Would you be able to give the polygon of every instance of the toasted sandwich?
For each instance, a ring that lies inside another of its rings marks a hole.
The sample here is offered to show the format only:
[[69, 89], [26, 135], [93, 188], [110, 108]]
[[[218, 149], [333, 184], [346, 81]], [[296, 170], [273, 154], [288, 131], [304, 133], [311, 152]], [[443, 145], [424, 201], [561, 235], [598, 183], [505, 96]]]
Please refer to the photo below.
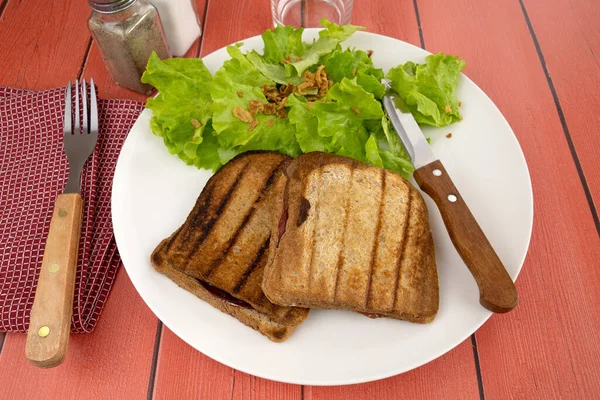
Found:
[[431, 322], [438, 311], [439, 299], [438, 280], [433, 241], [429, 226], [427, 209], [421, 194], [408, 182], [396, 173], [362, 163], [346, 157], [316, 152], [302, 155], [286, 166], [286, 179], [275, 183], [280, 195], [275, 197], [269, 258], [262, 282], [263, 291], [271, 302], [283, 305], [311, 308], [352, 310], [373, 317], [388, 317], [420, 323]]
[[271, 235], [272, 206], [278, 181], [285, 180], [283, 172], [286, 165], [291, 161], [290, 157], [274, 152], [246, 152], [234, 158], [213, 175], [201, 193], [193, 209], [182, 226], [168, 238], [161, 242], [151, 256], [151, 263], [156, 270], [166, 275], [176, 283], [222, 311], [229, 314], [275, 341], [284, 341], [305, 320], [309, 310], [301, 308], [275, 305], [266, 298], [261, 288], [264, 269], [269, 256]]

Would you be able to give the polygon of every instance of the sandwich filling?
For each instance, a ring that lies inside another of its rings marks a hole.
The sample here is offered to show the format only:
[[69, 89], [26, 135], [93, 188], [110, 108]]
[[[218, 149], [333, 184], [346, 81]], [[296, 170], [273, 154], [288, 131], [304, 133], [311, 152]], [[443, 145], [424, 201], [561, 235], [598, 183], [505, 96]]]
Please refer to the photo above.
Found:
[[223, 290], [209, 284], [208, 283], [198, 279], [195, 280], [204, 287], [203, 288], [207, 290], [211, 295], [224, 301], [228, 303], [233, 306], [245, 308], [250, 309], [254, 308], [248, 303], [233, 296], [227, 292]]

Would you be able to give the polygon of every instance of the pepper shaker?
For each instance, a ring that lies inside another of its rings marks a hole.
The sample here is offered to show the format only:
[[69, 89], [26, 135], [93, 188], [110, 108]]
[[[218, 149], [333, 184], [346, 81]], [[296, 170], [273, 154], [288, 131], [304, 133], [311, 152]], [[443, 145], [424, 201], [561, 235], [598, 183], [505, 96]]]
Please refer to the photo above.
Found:
[[157, 9], [147, 0], [87, 0], [93, 11], [88, 20], [88, 27], [99, 48], [103, 60], [112, 79], [119, 85], [149, 95], [153, 90], [152, 86], [144, 84], [140, 80], [152, 51], [156, 51], [157, 55], [162, 59], [170, 58], [170, 53]]

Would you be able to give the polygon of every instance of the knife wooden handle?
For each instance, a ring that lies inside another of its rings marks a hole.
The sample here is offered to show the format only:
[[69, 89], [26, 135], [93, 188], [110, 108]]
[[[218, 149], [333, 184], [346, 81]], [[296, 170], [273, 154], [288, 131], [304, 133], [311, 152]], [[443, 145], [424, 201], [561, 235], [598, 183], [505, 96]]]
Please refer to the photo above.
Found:
[[498, 256], [466, 204], [441, 162], [438, 160], [416, 170], [413, 175], [419, 186], [435, 201], [440, 211], [450, 237], [455, 247], [472, 274], [480, 290], [480, 302], [482, 306], [495, 313], [504, 313], [513, 309], [518, 301], [517, 289]]
[[74, 291], [81, 223], [82, 205], [82, 197], [78, 194], [61, 194], [57, 198], [45, 247], [44, 254], [33, 305], [30, 316], [30, 321], [26, 345], [26, 357], [33, 365], [44, 368], [49, 368], [59, 365], [63, 361], [66, 354], [71, 324]]

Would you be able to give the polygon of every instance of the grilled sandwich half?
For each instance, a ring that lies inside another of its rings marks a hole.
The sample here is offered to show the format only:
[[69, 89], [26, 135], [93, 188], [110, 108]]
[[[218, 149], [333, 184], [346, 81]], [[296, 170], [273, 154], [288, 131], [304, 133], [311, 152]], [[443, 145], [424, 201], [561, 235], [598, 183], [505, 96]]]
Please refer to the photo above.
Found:
[[281, 179], [276, 185], [281, 195], [275, 197], [273, 229], [269, 261], [263, 280], [263, 291], [272, 302], [283, 305], [313, 308], [353, 310], [375, 318], [382, 316], [422, 323], [432, 322], [438, 310], [439, 299], [438, 280], [433, 241], [429, 226], [427, 208], [420, 193], [409, 183], [396, 173], [364, 164], [346, 157], [322, 153], [308, 153], [297, 158], [286, 167], [287, 181]]
[[151, 263], [156, 270], [166, 275], [178, 284], [222, 311], [231, 315], [275, 341], [284, 341], [307, 316], [309, 309], [275, 305], [266, 298], [261, 288], [264, 268], [270, 251], [272, 205], [278, 182], [286, 179], [282, 172], [291, 159], [284, 155], [274, 152], [247, 152], [236, 157], [224, 166], [209, 180], [184, 224], [172, 235], [161, 242], [151, 256]]

